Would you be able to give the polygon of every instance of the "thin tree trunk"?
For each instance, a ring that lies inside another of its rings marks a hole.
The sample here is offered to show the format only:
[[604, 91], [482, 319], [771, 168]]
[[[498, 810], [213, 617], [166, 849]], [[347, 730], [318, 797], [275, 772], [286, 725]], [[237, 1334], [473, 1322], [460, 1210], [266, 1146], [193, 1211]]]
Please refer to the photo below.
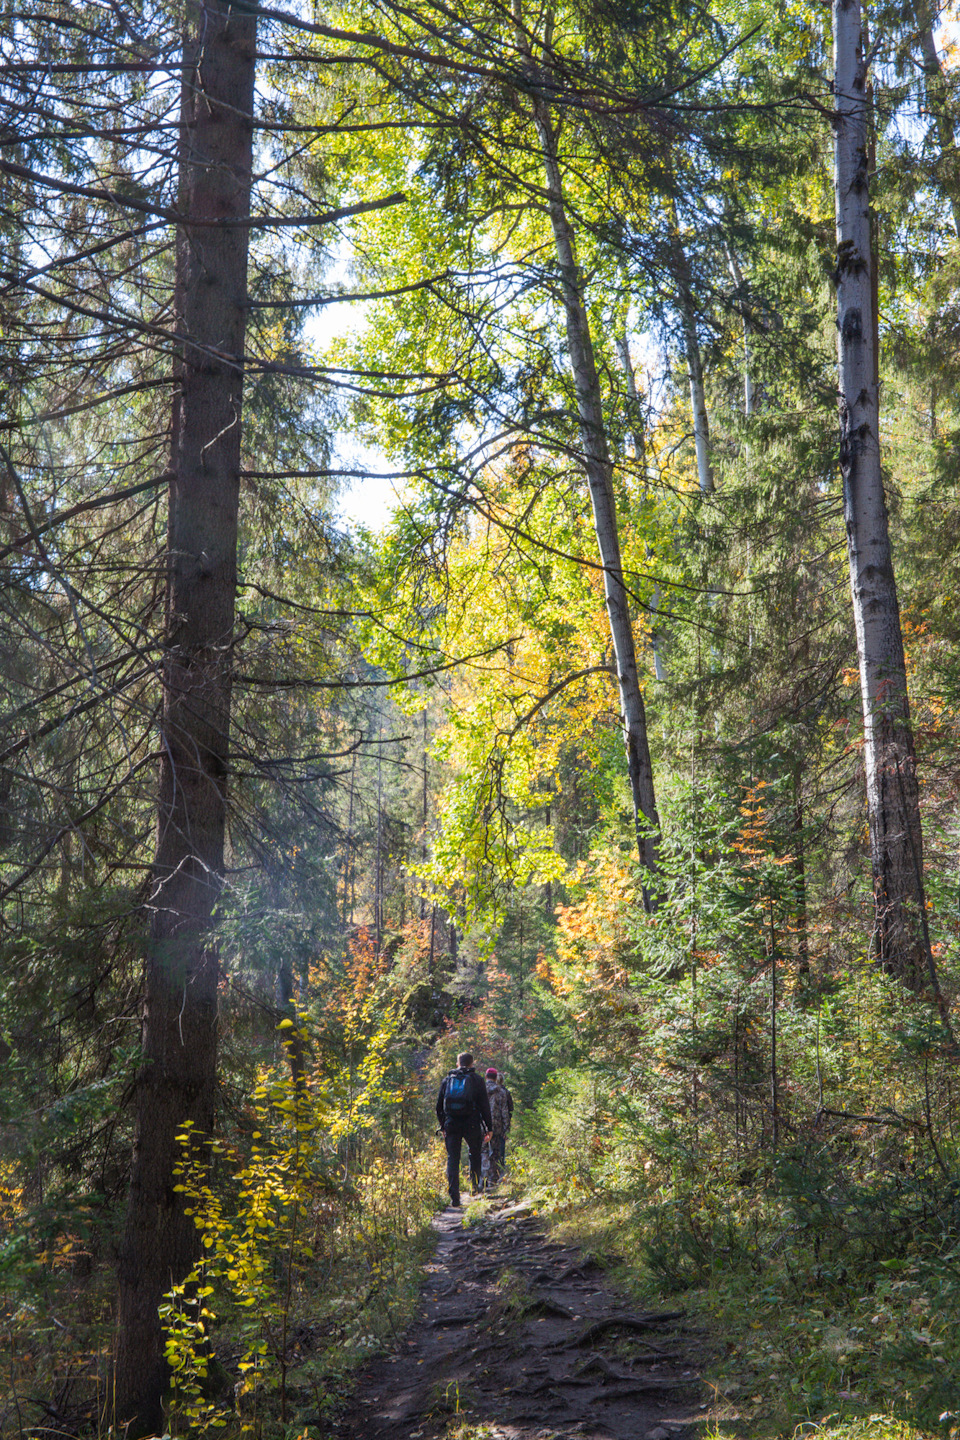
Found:
[[177, 364], [179, 394], [174, 403], [168, 525], [167, 589], [157, 844], [151, 900], [142, 1068], [138, 1081], [137, 1133], [127, 1218], [120, 1258], [115, 1418], [130, 1436], [159, 1430], [166, 1369], [158, 1307], [165, 1292], [187, 1275], [198, 1257], [198, 1233], [173, 1185], [182, 1128], [191, 1122], [202, 1145], [213, 1129], [216, 1093], [218, 953], [211, 925], [223, 878], [235, 594], [248, 226], [213, 226], [209, 222], [250, 216], [256, 20], [232, 12], [226, 0], [189, 0], [185, 19], [180, 146], [175, 316], [182, 347]]
[[670, 208], [671, 241], [677, 286], [677, 296], [682, 326], [691, 402], [699, 487], [702, 494], [712, 494], [715, 488], [710, 462], [710, 445], [709, 422], [705, 396], [702, 361], [696, 325], [696, 310], [694, 302], [689, 261], [679, 233], [679, 224], [675, 206], [671, 199]]
[[809, 953], [805, 843], [804, 833], [805, 823], [803, 803], [803, 760], [798, 756], [795, 760], [792, 774], [794, 806], [794, 840], [796, 887], [796, 918], [798, 937], [798, 971], [804, 977], [810, 972]]
[[289, 1065], [292, 1080], [297, 1095], [306, 1094], [305, 1064], [306, 1060], [304, 1037], [296, 1007], [293, 966], [289, 956], [285, 955], [281, 963], [278, 974], [278, 986], [280, 1005], [284, 1018], [292, 1023], [294, 1029], [284, 1028], [281, 1032], [281, 1043], [284, 1055]]
[[937, 48], [933, 28], [933, 18], [928, 0], [921, 0], [916, 9], [916, 18], [919, 29], [919, 41], [924, 75], [926, 102], [935, 124], [940, 152], [940, 181], [950, 205], [955, 232], [960, 237], [960, 160], [957, 153], [956, 129], [951, 111], [948, 83]]
[[[735, 285], [740, 309], [744, 352], [743, 373], [743, 405], [745, 418], [749, 419], [755, 411], [755, 392], [751, 370], [751, 358], [750, 343], [751, 327], [745, 306], [746, 300], [744, 277], [736, 255], [731, 246], [725, 246], [729, 269]], [[748, 633], [748, 652], [752, 657], [754, 646], [753, 601], [747, 598]], [[746, 542], [746, 589], [752, 589], [752, 544], [749, 537]], [[744, 443], [743, 457], [746, 470], [749, 476], [751, 458], [749, 443]]]
[[743, 274], [736, 255], [730, 246], [726, 246], [728, 264], [738, 297], [741, 318], [744, 354], [743, 379], [744, 405], [744, 414], [748, 419], [755, 412], [755, 389], [751, 369], [751, 350], [750, 341], [752, 329], [746, 307], [746, 290]]
[[[600, 556], [604, 569], [605, 602], [617, 668], [622, 720], [640, 863], [656, 872], [659, 822], [633, 631], [624, 581], [610, 459], [600, 386], [572, 228], [566, 213], [555, 132], [547, 104], [536, 97], [532, 102], [533, 117], [544, 163], [548, 207], [560, 272], [562, 299], [565, 313], [567, 344], [577, 402], [581, 443]], [[652, 900], [644, 887], [644, 902], [649, 910]]]
[[638, 388], [626, 331], [615, 337], [615, 344], [624, 374], [628, 403], [629, 432], [633, 447], [635, 461], [643, 474], [644, 494], [647, 488], [646, 479], [644, 429]]
[[[422, 759], [423, 763], [422, 780], [422, 829], [421, 858], [425, 871], [428, 852], [428, 757], [427, 746], [428, 742], [427, 713], [425, 708], [422, 713]], [[425, 919], [426, 915], [427, 897], [426, 892], [421, 879], [420, 904], [420, 920]]]
[[[547, 879], [545, 886], [544, 904], [546, 917], [549, 919], [553, 919], [553, 898], [552, 883], [550, 879]], [[546, 807], [545, 822], [548, 830], [552, 829], [552, 806], [548, 803]]]
[[778, 1083], [778, 1074], [777, 1043], [778, 1039], [777, 1008], [778, 1001], [777, 992], [777, 939], [774, 922], [774, 905], [772, 894], [769, 901], [771, 978], [770, 983], [770, 1029], [771, 1061], [770, 1084], [772, 1147], [776, 1152], [779, 1142]]
[[703, 494], [712, 494], [715, 488], [709, 455], [709, 421], [706, 405], [702, 363], [695, 322], [692, 295], [688, 288], [682, 288], [680, 294], [693, 422], [699, 488]]
[[382, 719], [378, 731], [377, 776], [377, 818], [375, 874], [374, 921], [376, 945], [378, 955], [382, 947], [383, 935], [383, 877], [382, 854], [382, 742]]
[[[644, 492], [646, 493], [646, 469], [643, 421], [635, 374], [626, 333], [616, 338], [615, 342], [624, 373], [628, 399], [634, 457], [644, 476]], [[654, 659], [655, 678], [661, 682], [667, 677], [661, 653], [661, 635], [657, 624], [660, 602], [659, 583], [655, 580], [650, 600], [651, 626], [651, 647]], [[652, 558], [650, 547], [646, 546], [647, 559]]]
[[836, 111], [834, 116], [837, 243], [838, 356], [840, 385], [840, 462], [864, 721], [864, 752], [876, 915], [875, 944], [886, 969], [916, 991], [930, 984], [938, 994], [934, 961], [927, 941], [918, 788], [899, 610], [882, 481], [879, 439], [879, 395], [876, 377], [867, 142], [866, 68], [862, 52], [860, 0], [833, 0]]
[[355, 842], [353, 837], [357, 748], [354, 748], [351, 758], [350, 783], [347, 828], [344, 857], [344, 885], [342, 922], [345, 931], [348, 923], [353, 924], [353, 916], [351, 900], [352, 886], [352, 876], [355, 864], [353, 847]]

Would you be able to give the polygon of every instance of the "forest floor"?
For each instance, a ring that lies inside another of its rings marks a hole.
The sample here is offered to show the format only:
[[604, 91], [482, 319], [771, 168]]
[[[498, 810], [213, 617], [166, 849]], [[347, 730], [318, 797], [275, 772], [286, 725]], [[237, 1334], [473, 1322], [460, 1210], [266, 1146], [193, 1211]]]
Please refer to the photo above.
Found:
[[527, 1207], [507, 1204], [476, 1216], [448, 1210], [434, 1218], [438, 1241], [421, 1296], [420, 1312], [396, 1350], [367, 1366], [334, 1430], [338, 1440], [565, 1440], [684, 1440], [706, 1418], [698, 1371], [708, 1352], [704, 1334], [687, 1328], [682, 1311], [640, 1313], [607, 1286], [600, 1265], [572, 1247], [548, 1240]]

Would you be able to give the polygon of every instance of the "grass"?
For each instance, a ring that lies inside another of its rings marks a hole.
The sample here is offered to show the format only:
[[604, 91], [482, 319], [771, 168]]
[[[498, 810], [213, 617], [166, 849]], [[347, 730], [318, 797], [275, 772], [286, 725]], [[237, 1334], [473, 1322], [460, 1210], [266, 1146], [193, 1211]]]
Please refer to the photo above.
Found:
[[[642, 1202], [593, 1188], [582, 1178], [531, 1187], [529, 1194], [559, 1237], [593, 1254], [610, 1269], [612, 1281], [646, 1307], [682, 1305], [711, 1338], [703, 1373], [708, 1400], [706, 1440], [798, 1440], [802, 1435], [841, 1440], [960, 1440], [960, 1236], [957, 1232], [957, 1187], [938, 1176], [872, 1175], [855, 1184], [848, 1175], [805, 1172], [763, 1176], [752, 1188], [722, 1183], [721, 1178], [645, 1194]], [[537, 1156], [536, 1175], [544, 1175], [543, 1151]]]
[[[791, 1440], [929, 1440], [931, 1432], [919, 1430], [909, 1423], [888, 1415], [874, 1414], [851, 1421], [832, 1423], [828, 1420], [823, 1423], [810, 1421], [799, 1424], [793, 1432]], [[730, 1440], [739, 1432], [730, 1428], [727, 1422], [713, 1420], [709, 1424], [701, 1440]], [[944, 1431], [936, 1431], [937, 1436], [941, 1437]]]

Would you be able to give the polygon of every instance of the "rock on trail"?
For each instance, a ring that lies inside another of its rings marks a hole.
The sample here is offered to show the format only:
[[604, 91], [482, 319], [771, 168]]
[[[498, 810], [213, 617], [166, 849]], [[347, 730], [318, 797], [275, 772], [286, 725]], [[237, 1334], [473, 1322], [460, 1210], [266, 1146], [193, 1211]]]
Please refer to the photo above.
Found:
[[570, 1247], [545, 1240], [533, 1217], [521, 1206], [492, 1211], [482, 1223], [464, 1226], [461, 1212], [447, 1210], [433, 1220], [439, 1240], [421, 1297], [421, 1313], [393, 1354], [378, 1359], [362, 1372], [356, 1393], [334, 1429], [338, 1440], [428, 1440], [481, 1430], [491, 1440], [684, 1440], [703, 1416], [697, 1366], [698, 1339], [681, 1328], [682, 1312], [639, 1313], [604, 1286], [602, 1269]]

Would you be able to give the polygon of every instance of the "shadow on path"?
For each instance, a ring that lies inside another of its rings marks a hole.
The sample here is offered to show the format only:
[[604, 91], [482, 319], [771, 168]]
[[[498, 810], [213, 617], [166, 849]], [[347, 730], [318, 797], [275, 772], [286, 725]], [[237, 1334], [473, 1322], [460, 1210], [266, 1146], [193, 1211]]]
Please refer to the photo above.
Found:
[[434, 1219], [439, 1241], [421, 1298], [421, 1312], [394, 1354], [379, 1359], [362, 1373], [355, 1396], [334, 1430], [338, 1440], [435, 1440], [444, 1435], [471, 1440], [479, 1429], [491, 1440], [683, 1440], [704, 1416], [697, 1367], [703, 1341], [682, 1328], [683, 1312], [637, 1313], [603, 1285], [603, 1270], [572, 1248], [546, 1241], [524, 1206], [491, 1211], [483, 1223], [465, 1226], [460, 1212], [446, 1210]]

